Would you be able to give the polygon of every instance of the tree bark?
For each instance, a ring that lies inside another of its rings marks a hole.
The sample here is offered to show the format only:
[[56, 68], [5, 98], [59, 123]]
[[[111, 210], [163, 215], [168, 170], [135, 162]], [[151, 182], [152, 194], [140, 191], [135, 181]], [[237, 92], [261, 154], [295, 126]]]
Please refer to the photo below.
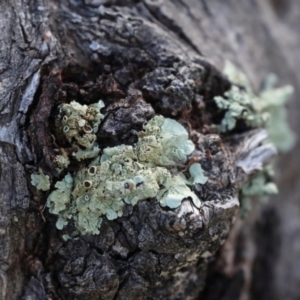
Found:
[[[290, 123], [296, 134], [300, 134], [297, 122], [300, 113], [296, 102], [300, 80], [298, 51], [299, 47], [300, 7], [296, 0], [255, 1], [183, 0], [178, 1], [90, 0], [48, 1], [6, 0], [0, 4], [0, 236], [0, 299], [231, 299], [298, 299], [300, 292], [298, 265], [299, 250], [297, 236], [299, 229], [298, 195], [300, 191], [299, 157], [296, 149], [278, 160], [278, 181], [280, 194], [264, 205], [257, 201], [246, 221], [237, 219], [232, 227], [238, 208], [236, 185], [229, 186], [225, 178], [234, 168], [239, 149], [251, 135], [239, 135], [239, 144], [232, 153], [232, 138], [216, 141], [206, 127], [207, 121], [216, 117], [212, 98], [225, 92], [231, 84], [220, 73], [225, 59], [230, 60], [246, 73], [256, 91], [269, 72], [277, 73], [281, 83], [291, 83], [295, 88], [295, 95], [289, 106]], [[103, 98], [107, 106], [105, 118], [97, 138], [106, 146], [136, 143], [135, 131], [141, 130], [144, 123], [156, 113], [179, 120], [204, 146], [198, 149], [199, 155], [217, 149], [212, 159], [203, 158], [203, 168], [212, 174], [212, 169], [217, 170], [206, 188], [198, 192], [204, 204], [200, 210], [194, 208], [188, 199], [175, 211], [162, 209], [154, 199], [139, 202], [136, 208], [127, 206], [124, 216], [115, 221], [104, 221], [99, 236], [83, 236], [76, 240], [63, 241], [61, 234], [55, 227], [56, 218], [44, 208], [47, 194], [36, 190], [30, 183], [30, 174], [41, 167], [52, 179], [52, 183], [59, 178], [53, 162], [55, 145], [51, 123], [58, 103], [76, 100], [89, 104]]]

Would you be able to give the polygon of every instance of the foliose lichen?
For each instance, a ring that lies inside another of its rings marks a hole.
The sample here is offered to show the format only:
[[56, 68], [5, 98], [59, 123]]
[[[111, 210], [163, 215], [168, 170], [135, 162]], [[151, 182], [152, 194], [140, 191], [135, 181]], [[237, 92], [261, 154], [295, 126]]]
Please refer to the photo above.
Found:
[[[156, 198], [163, 207], [175, 208], [179, 206], [184, 198], [190, 198], [196, 207], [200, 208], [201, 202], [194, 192], [188, 187], [198, 183], [203, 184], [209, 179], [204, 176], [200, 163], [195, 163], [189, 167], [189, 178], [180, 172], [177, 167], [184, 165], [195, 148], [193, 142], [189, 140], [188, 133], [180, 123], [171, 119], [166, 119], [161, 116], [155, 116], [144, 126], [144, 130], [138, 133], [138, 141], [134, 146], [124, 145], [103, 149], [102, 156], [98, 155], [100, 151], [98, 146], [94, 154], [90, 155], [94, 150], [89, 143], [88, 152], [84, 149], [82, 157], [79, 151], [75, 154], [80, 156], [78, 160], [96, 157], [87, 167], [78, 171], [73, 177], [69, 174], [62, 180], [55, 184], [56, 189], [48, 196], [47, 205], [52, 213], [58, 215], [58, 219], [56, 225], [58, 229], [62, 229], [70, 219], [74, 220], [77, 230], [82, 234], [98, 234], [103, 217], [112, 220], [122, 216], [125, 204], [135, 205], [138, 201], [150, 198]], [[73, 103], [71, 111], [67, 116], [74, 118], [81, 114], [82, 106]], [[69, 138], [70, 142], [82, 145], [82, 141], [72, 134]], [[68, 125], [70, 129], [80, 131], [75, 125]], [[68, 108], [64, 107], [64, 112]], [[79, 112], [75, 112], [76, 108]], [[66, 126], [63, 122], [62, 126]]]
[[62, 181], [60, 181], [56, 182], [55, 186], [56, 190], [53, 191], [49, 196], [47, 201], [47, 205], [49, 208], [50, 213], [57, 214], [57, 215], [61, 212], [65, 210], [67, 206], [70, 201], [70, 198], [73, 186], [73, 179], [71, 175], [67, 174]]
[[264, 169], [243, 185], [240, 195], [241, 210], [240, 210], [242, 218], [243, 216], [244, 218], [251, 209], [251, 198], [255, 197], [260, 199], [262, 202], [266, 202], [270, 196], [278, 193], [278, 189], [276, 183], [272, 182], [274, 175], [273, 165], [267, 165]]
[[218, 107], [226, 111], [224, 116], [218, 129], [222, 132], [226, 132], [231, 130], [235, 128], [238, 120], [244, 120], [246, 124], [250, 127], [261, 127], [265, 124], [269, 117], [269, 113], [263, 112], [259, 113], [256, 110], [255, 102], [255, 98], [250, 94], [236, 86], [232, 86], [231, 89], [224, 94], [225, 97], [221, 96], [215, 97], [215, 101]]
[[285, 153], [292, 149], [295, 144], [295, 135], [288, 125], [287, 112], [285, 105], [289, 99], [293, 92], [293, 87], [288, 85], [280, 88], [274, 88], [275, 83], [276, 85], [277, 79], [274, 74], [270, 74], [266, 80], [260, 93], [259, 98], [260, 102], [258, 106], [260, 109], [260, 111], [267, 111], [269, 115], [268, 119], [265, 125], [269, 136], [268, 140], [276, 147], [279, 152]]
[[[279, 152], [285, 152], [291, 149], [295, 141], [294, 135], [290, 129], [287, 122], [287, 114], [284, 106], [293, 92], [292, 86], [286, 86], [279, 88], [273, 88], [277, 80], [273, 74], [270, 74], [264, 84], [258, 96], [255, 95], [245, 74], [240, 71], [231, 63], [227, 61], [223, 72], [232, 83], [231, 89], [222, 96], [215, 97], [215, 101], [218, 107], [226, 111], [221, 123], [218, 127], [221, 132], [226, 132], [235, 128], [238, 120], [243, 120], [249, 128], [266, 128], [268, 132], [268, 142], [270, 142], [276, 147]], [[269, 165], [247, 182], [242, 188], [240, 200], [241, 204], [241, 213], [243, 214], [249, 209], [250, 205], [249, 198], [253, 197], [257, 197], [265, 199], [270, 195], [278, 193], [277, 185], [272, 182], [273, 174], [272, 165]]]
[[168, 166], [185, 163], [188, 155], [189, 155], [194, 151], [195, 147], [192, 141], [188, 139], [188, 133], [182, 125], [173, 119], [165, 118], [161, 116], [156, 116], [148, 122], [144, 131], [138, 133], [139, 139], [136, 146], [139, 160], [148, 164], [164, 166]]
[[266, 197], [273, 194], [277, 194], [278, 193], [278, 189], [275, 183], [274, 182], [270, 182], [269, 183], [268, 178], [272, 178], [274, 176], [274, 172], [271, 166], [267, 166], [256, 176], [251, 180], [245, 184], [243, 186], [242, 190], [242, 194], [246, 197], [254, 197], [252, 196]]
[[59, 173], [64, 169], [68, 167], [70, 163], [70, 160], [65, 150], [63, 149], [61, 149], [62, 154], [60, 155], [56, 155], [55, 157], [55, 161], [58, 167], [57, 170]]
[[98, 103], [92, 104], [88, 106], [86, 105], [82, 105], [74, 101], [69, 104], [63, 104], [58, 107], [62, 116], [59, 126], [69, 143], [77, 147], [79, 149], [75, 154], [76, 159], [79, 160], [96, 157], [100, 151], [96, 142], [96, 132], [97, 132], [102, 119], [105, 117], [101, 114], [100, 110], [105, 106], [101, 99]]
[[238, 120], [243, 120], [248, 127], [255, 128], [263, 127], [267, 129], [269, 134], [269, 141], [273, 143], [279, 151], [285, 152], [289, 150], [294, 144], [295, 139], [293, 134], [288, 125], [286, 111], [284, 106], [293, 92], [293, 88], [290, 85], [278, 88], [274, 88], [276, 81], [276, 77], [272, 74], [268, 77], [261, 90], [258, 96], [255, 95], [245, 74], [240, 71], [231, 63], [227, 61], [223, 72], [233, 84], [230, 90], [225, 92], [224, 96], [217, 96], [214, 99], [218, 107], [226, 111], [219, 127], [220, 132], [226, 132], [234, 129]]
[[31, 174], [31, 184], [37, 188], [39, 190], [46, 191], [50, 189], [50, 183], [49, 176], [44, 174], [42, 170], [40, 168], [39, 170], [39, 174]]

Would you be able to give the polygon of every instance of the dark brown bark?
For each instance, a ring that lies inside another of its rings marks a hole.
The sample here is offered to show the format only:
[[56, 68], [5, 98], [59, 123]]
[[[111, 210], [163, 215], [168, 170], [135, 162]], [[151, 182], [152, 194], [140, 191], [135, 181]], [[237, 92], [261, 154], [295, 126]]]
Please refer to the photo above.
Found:
[[[256, 90], [269, 72], [278, 74], [281, 83], [292, 83], [297, 91], [289, 107], [291, 126], [300, 134], [296, 125], [299, 112], [296, 101], [300, 80], [298, 51], [300, 42], [298, 35], [300, 6], [296, 1], [196, 1], [192, 0], [174, 1], [103, 1], [99, 0], [53, 1], [6, 0], [0, 4], [0, 199], [0, 299], [250, 299], [297, 299], [300, 293], [299, 288], [297, 233], [300, 225], [297, 197], [299, 193], [299, 158], [296, 149], [278, 161], [278, 182], [281, 193], [266, 205], [257, 202], [248, 218], [235, 223], [224, 246], [220, 249], [227, 236], [233, 219], [238, 208], [237, 190], [244, 175], [238, 174], [236, 181], [228, 181], [229, 174], [236, 170], [235, 162], [245, 139], [251, 138], [253, 133], [239, 136], [239, 143], [232, 152], [232, 138], [217, 140], [210, 135], [207, 126], [217, 116], [212, 96], [223, 94], [230, 84], [220, 73], [224, 59], [229, 59], [245, 71]], [[78, 239], [64, 242], [55, 226], [56, 217], [44, 210], [47, 193], [37, 192], [30, 184], [30, 173], [40, 167], [50, 176], [53, 182], [60, 177], [54, 169], [53, 157], [60, 141], [53, 139], [53, 121], [56, 105], [74, 100], [84, 103], [93, 103], [101, 98], [106, 102], [105, 118], [97, 137], [103, 146], [135, 143], [136, 139], [134, 132], [142, 129], [143, 124], [155, 114], [173, 117], [189, 128], [195, 140], [201, 139], [201, 146], [197, 150], [203, 169], [210, 174], [210, 182], [197, 192], [204, 204], [200, 210], [194, 208], [188, 199], [176, 210], [163, 210], [155, 199], [139, 202], [136, 207], [127, 207], [123, 217], [113, 221], [104, 221], [100, 236], [82, 236]]]

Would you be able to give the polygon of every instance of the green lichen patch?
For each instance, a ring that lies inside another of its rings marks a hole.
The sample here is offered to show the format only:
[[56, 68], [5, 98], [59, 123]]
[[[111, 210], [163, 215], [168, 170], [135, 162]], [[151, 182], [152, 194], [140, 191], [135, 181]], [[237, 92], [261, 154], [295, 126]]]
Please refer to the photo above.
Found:
[[260, 173], [247, 183], [243, 186], [242, 191], [243, 196], [248, 197], [254, 197], [252, 196], [259, 197], [264, 197], [278, 193], [278, 189], [275, 183], [271, 182], [267, 182], [266, 179], [265, 175], [262, 173]]
[[[203, 173], [200, 164], [195, 164], [190, 167], [190, 179], [186, 179], [183, 175], [179, 175], [176, 165], [180, 163], [185, 163], [194, 149], [194, 145], [188, 138], [188, 134], [182, 125], [173, 120], [164, 118], [160, 116], [156, 116], [147, 123], [143, 132], [138, 133], [138, 142], [133, 146], [123, 145], [105, 148], [101, 157], [97, 153], [97, 157], [86, 167], [74, 174], [73, 178], [69, 175], [55, 185], [56, 189], [48, 197], [47, 205], [52, 213], [58, 215], [57, 228], [61, 229], [67, 224], [69, 219], [73, 219], [79, 232], [83, 234], [99, 234], [99, 229], [104, 215], [109, 221], [122, 216], [125, 204], [136, 205], [138, 201], [155, 197], [163, 207], [175, 208], [179, 206], [184, 198], [190, 198], [196, 207], [200, 208], [201, 202], [189, 186], [198, 183], [204, 184], [207, 180]], [[172, 172], [167, 168], [172, 166]], [[82, 157], [86, 159], [91, 157]]]
[[232, 87], [229, 91], [225, 92], [224, 97], [222, 96], [215, 97], [215, 101], [218, 107], [226, 111], [224, 116], [218, 129], [222, 132], [226, 132], [231, 130], [235, 128], [238, 120], [242, 120], [250, 127], [256, 128], [261, 127], [265, 125], [269, 117], [269, 113], [263, 110], [259, 111], [256, 104], [259, 100], [255, 97], [243, 90], [236, 86], [232, 86]]
[[234, 64], [227, 60], [225, 63], [223, 71], [223, 74], [227, 76], [230, 81], [234, 84], [241, 87], [248, 92], [252, 93], [252, 88], [250, 83], [245, 73], [244, 73], [237, 68]]
[[250, 128], [256, 128], [265, 127], [268, 131], [269, 135], [269, 139], [276, 147], [280, 151], [288, 151], [293, 146], [295, 138], [288, 125], [286, 111], [284, 106], [293, 92], [292, 86], [286, 86], [279, 88], [274, 88], [275, 81], [273, 75], [269, 76], [261, 92], [256, 96], [252, 90], [249, 82], [245, 74], [241, 72], [231, 63], [227, 62], [224, 69], [224, 73], [231, 80], [233, 84], [230, 90], [225, 93], [224, 96], [217, 96], [214, 100], [219, 108], [226, 111], [219, 127], [220, 132], [226, 132], [235, 128], [238, 120], [243, 120]]
[[268, 132], [269, 137], [268, 140], [276, 147], [279, 152], [288, 152], [295, 144], [295, 135], [290, 128], [288, 124], [287, 116], [287, 112], [284, 106], [286, 104], [293, 92], [293, 87], [289, 86], [285, 86], [280, 88], [275, 88], [269, 87], [262, 91], [259, 97], [261, 101], [258, 105], [259, 111], [263, 111], [268, 112], [269, 116], [265, 126]]
[[138, 201], [156, 197], [162, 206], [167, 206], [171, 208], [175, 208], [179, 206], [184, 198], [191, 197], [197, 207], [200, 207], [200, 200], [196, 196], [179, 176], [172, 177], [171, 173], [166, 168], [160, 167], [151, 167], [140, 162], [136, 154], [136, 150], [131, 146], [122, 145], [116, 147], [104, 149], [102, 157], [96, 159], [86, 168], [80, 170], [74, 178], [74, 185], [71, 191], [69, 186], [62, 182], [59, 183], [58, 189], [51, 194], [48, 199], [49, 206], [53, 203], [51, 212], [59, 215], [60, 224], [65, 224], [69, 218], [73, 218], [77, 229], [83, 234], [98, 234], [102, 217], [105, 216], [110, 220], [122, 216], [125, 203], [135, 205]]
[[99, 146], [95, 143], [93, 148], [88, 150], [84, 150], [80, 149], [75, 152], [74, 155], [77, 160], [80, 161], [87, 159], [94, 158], [98, 156], [100, 152], [100, 150]]
[[61, 155], [57, 155], [55, 158], [55, 160], [57, 164], [60, 167], [58, 168], [63, 168], [61, 169], [67, 168], [70, 163], [70, 161], [68, 157], [69, 156]]
[[[214, 99], [218, 107], [226, 111], [221, 123], [218, 127], [221, 132], [226, 132], [235, 128], [238, 120], [242, 120], [251, 128], [266, 128], [268, 132], [268, 142], [270, 142], [276, 147], [279, 152], [285, 152], [291, 149], [295, 141], [294, 135], [290, 129], [287, 122], [287, 114], [284, 106], [293, 92], [292, 86], [286, 86], [278, 88], [273, 88], [276, 83], [276, 78], [272, 73], [266, 80], [258, 96], [255, 95], [245, 74], [240, 71], [230, 62], [226, 62], [223, 74], [227, 75], [233, 84], [230, 90], [225, 93], [224, 96], [219, 96]], [[266, 198], [270, 195], [278, 192], [276, 184], [272, 182], [272, 167], [270, 164], [242, 187], [240, 200], [241, 204], [241, 212], [243, 216], [250, 206], [249, 198], [253, 197]]]
[[39, 190], [46, 191], [50, 189], [50, 183], [49, 176], [44, 174], [42, 170], [40, 168], [39, 170], [39, 174], [31, 174], [31, 184], [37, 188]]
[[276, 185], [272, 180], [274, 173], [272, 166], [269, 165], [260, 172], [246, 183], [243, 186], [240, 194], [241, 210], [241, 217], [245, 217], [251, 208], [251, 198], [255, 197], [260, 199], [263, 201], [267, 201], [270, 195], [278, 194], [278, 189]]
[[205, 184], [209, 178], [204, 175], [201, 165], [198, 163], [193, 163], [189, 168], [189, 173], [190, 177], [188, 180], [182, 173], [181, 176], [188, 185], [201, 184]]
[[175, 120], [166, 118], [166, 119], [161, 116], [156, 116], [152, 119], [151, 119], [145, 127], [145, 131], [138, 134], [139, 138], [136, 146], [137, 150], [137, 154], [140, 161], [152, 164], [152, 165], [169, 166], [180, 164], [184, 164], [186, 161], [188, 156], [194, 151], [195, 147], [193, 143], [189, 138], [187, 132], [183, 126]]
[[73, 186], [73, 179], [71, 175], [67, 174], [62, 181], [60, 181], [56, 182], [55, 186], [56, 190], [53, 191], [49, 196], [47, 201], [47, 205], [49, 208], [50, 213], [57, 214], [57, 215], [61, 212], [65, 210], [70, 202], [71, 193]]
[[97, 147], [96, 140], [96, 134], [101, 121], [105, 117], [101, 114], [100, 110], [105, 106], [101, 99], [98, 103], [92, 104], [88, 106], [86, 105], [82, 105], [74, 101], [69, 104], [62, 104], [59, 108], [60, 112], [62, 116], [59, 125], [60, 129], [63, 133], [68, 141], [73, 145], [78, 148], [79, 154], [74, 156], [79, 160], [92, 157], [96, 157], [99, 153], [94, 149]]
[[188, 186], [186, 184], [184, 179], [180, 176], [174, 176], [167, 186], [159, 192], [158, 197], [160, 203], [162, 207], [166, 207], [175, 208], [179, 207], [181, 203], [184, 198], [191, 198], [194, 204], [197, 208], [200, 208], [201, 204], [201, 202], [194, 192], [192, 192]]
[[56, 155], [55, 157], [55, 161], [58, 167], [57, 169], [59, 173], [64, 169], [68, 167], [70, 163], [70, 160], [67, 154], [64, 150], [65, 149], [61, 149], [62, 153], [61, 155]]

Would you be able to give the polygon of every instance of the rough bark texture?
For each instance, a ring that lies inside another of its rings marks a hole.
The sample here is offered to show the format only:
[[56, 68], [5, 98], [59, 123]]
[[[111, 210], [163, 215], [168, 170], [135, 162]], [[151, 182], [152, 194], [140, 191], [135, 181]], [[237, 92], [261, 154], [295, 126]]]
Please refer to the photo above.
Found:
[[[278, 161], [278, 182], [281, 193], [266, 205], [256, 203], [247, 221], [237, 220], [224, 246], [216, 253], [226, 238], [238, 208], [237, 189], [245, 177], [235, 166], [236, 160], [252, 149], [243, 149], [244, 139], [255, 138], [257, 131], [220, 140], [206, 126], [218, 118], [212, 98], [223, 93], [230, 85], [220, 72], [224, 59], [229, 59], [247, 73], [256, 90], [270, 71], [279, 75], [280, 82], [293, 84], [296, 90], [295, 97], [289, 108], [292, 128], [300, 134], [295, 122], [299, 116], [296, 98], [299, 93], [300, 60], [297, 54], [300, 40], [296, 34], [299, 30], [300, 5], [295, 1], [220, 1], [216, 0], [150, 1], [107, 1], [103, 0], [67, 1], [36, 1], [6, 0], [0, 4], [0, 286], [0, 299], [255, 299], [298, 299], [300, 293], [298, 260], [299, 252], [297, 237], [300, 222], [297, 196], [300, 192], [299, 157], [296, 149]], [[163, 210], [154, 199], [140, 202], [134, 207], [128, 206], [122, 218], [102, 223], [101, 236], [84, 236], [64, 243], [55, 227], [55, 217], [44, 210], [46, 194], [35, 190], [30, 184], [30, 173], [40, 167], [56, 181], [59, 176], [54, 170], [53, 158], [58, 147], [51, 134], [57, 104], [74, 100], [91, 104], [100, 98], [106, 102], [105, 118], [97, 137], [104, 146], [135, 143], [135, 132], [142, 129], [143, 124], [156, 113], [175, 118], [184, 124], [198, 146], [195, 154], [210, 178], [208, 184], [196, 191], [204, 203], [199, 211], [187, 200], [176, 210]]]

